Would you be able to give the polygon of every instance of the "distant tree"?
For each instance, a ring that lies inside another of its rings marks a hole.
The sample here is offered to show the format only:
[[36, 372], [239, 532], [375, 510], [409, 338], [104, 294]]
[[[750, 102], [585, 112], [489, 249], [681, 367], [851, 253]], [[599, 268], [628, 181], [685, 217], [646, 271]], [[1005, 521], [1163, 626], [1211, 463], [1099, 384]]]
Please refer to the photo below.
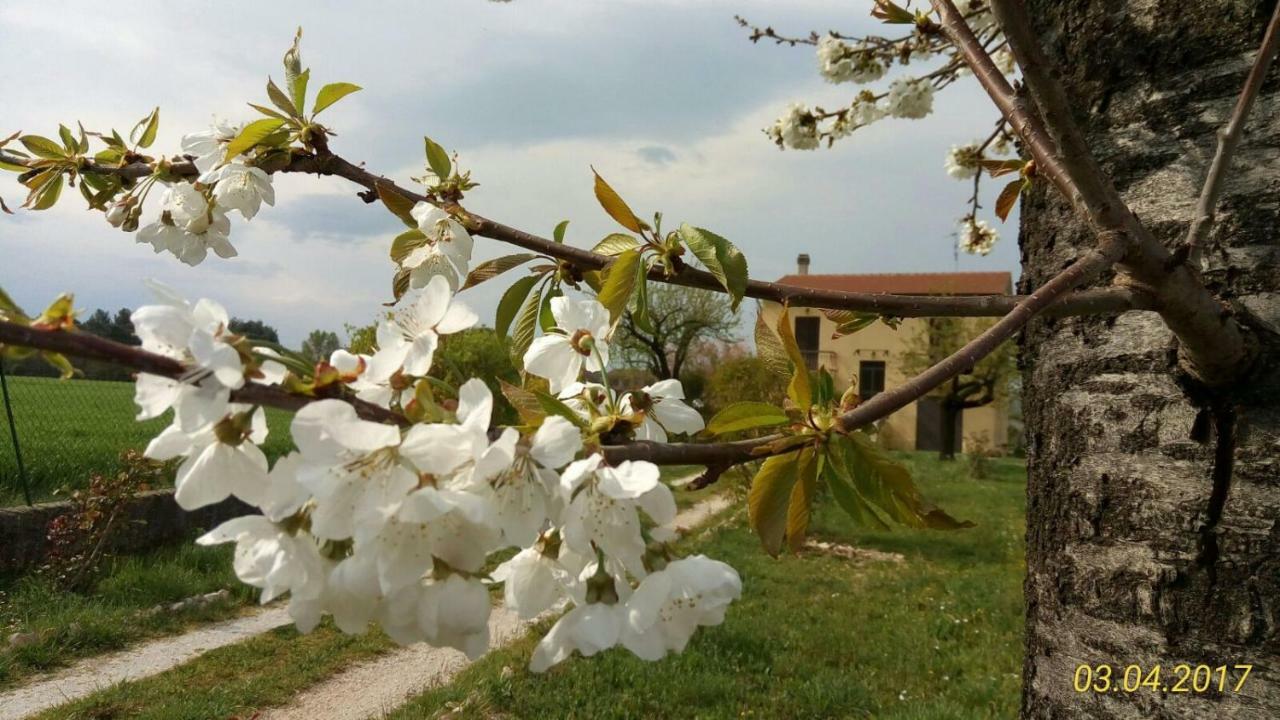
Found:
[[101, 309], [96, 310], [87, 318], [78, 323], [78, 327], [83, 331], [122, 343], [139, 346], [140, 342], [134, 333], [131, 318], [131, 311], [126, 308], [120, 308], [113, 317], [108, 311]]
[[[942, 425], [942, 444], [939, 456], [941, 460], [953, 460], [956, 453], [956, 429], [961, 413], [965, 410], [984, 406], [1008, 396], [1010, 383], [1016, 371], [1015, 344], [1007, 341], [975, 365], [937, 388], [930, 395], [940, 401]], [[941, 317], [926, 319], [921, 330], [908, 339], [906, 352], [903, 357], [904, 370], [914, 376], [950, 355], [993, 324], [992, 320]]]
[[[441, 337], [433, 362], [434, 375], [456, 386], [471, 378], [481, 378], [494, 394], [495, 399], [503, 397], [500, 380], [519, 385], [521, 376], [513, 365], [506, 344], [491, 328], [481, 327], [466, 330]], [[506, 402], [496, 401], [494, 408], [494, 423], [511, 424], [519, 421], [513, 409]]]
[[759, 358], [753, 356], [730, 357], [719, 363], [708, 379], [703, 397], [708, 416], [736, 402], [747, 401], [766, 402], [781, 404], [785, 393], [787, 380], [768, 368]]
[[234, 333], [253, 339], [279, 343], [278, 331], [261, 320], [251, 319], [232, 318], [228, 324], [228, 328]]
[[317, 329], [312, 331], [303, 342], [301, 348], [301, 353], [314, 363], [329, 359], [333, 352], [341, 348], [341, 342], [335, 332]]
[[682, 286], [655, 283], [649, 291], [649, 319], [652, 331], [640, 328], [631, 312], [624, 315], [617, 340], [621, 362], [634, 367], [645, 367], [658, 379], [679, 378], [693, 351], [706, 342], [735, 342], [739, 316], [724, 296], [710, 291]]
[[376, 349], [376, 324], [361, 326], [345, 324], [344, 329], [348, 337], [347, 351], [357, 354], [372, 354]]

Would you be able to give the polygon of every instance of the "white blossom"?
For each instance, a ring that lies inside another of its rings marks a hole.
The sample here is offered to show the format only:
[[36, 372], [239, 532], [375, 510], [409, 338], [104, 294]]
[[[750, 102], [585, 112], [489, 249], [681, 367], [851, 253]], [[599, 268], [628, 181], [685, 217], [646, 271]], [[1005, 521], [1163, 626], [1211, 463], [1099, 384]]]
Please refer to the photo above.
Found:
[[235, 414], [212, 423], [194, 432], [184, 431], [178, 419], [151, 442], [145, 452], [147, 457], [158, 460], [166, 460], [179, 456], [186, 456], [177, 471], [175, 479], [175, 499], [180, 507], [189, 510], [219, 502], [232, 495], [250, 504], [257, 505], [263, 502], [268, 488], [268, 462], [257, 445], [266, 439], [267, 430], [264, 411], [260, 407], [246, 418], [247, 408], [236, 411], [238, 406], [231, 406]]
[[548, 333], [534, 340], [524, 357], [525, 371], [547, 379], [552, 393], [557, 393], [578, 379], [582, 369], [599, 372], [607, 366], [609, 358], [609, 339], [612, 329], [608, 311], [595, 299], [575, 300], [563, 296], [552, 299], [550, 304], [557, 332]]
[[929, 80], [921, 78], [904, 77], [894, 80], [890, 85], [888, 94], [885, 100], [885, 109], [888, 114], [894, 117], [916, 119], [926, 117], [932, 110], [934, 87]]
[[233, 564], [237, 577], [243, 582], [262, 589], [261, 602], [265, 604], [287, 592], [301, 598], [317, 598], [323, 589], [328, 571], [313, 539], [304, 533], [292, 535], [266, 517], [259, 515], [249, 515], [228, 520], [196, 540], [199, 545], [209, 545], [231, 542], [236, 542]]
[[977, 175], [981, 169], [980, 161], [984, 158], [980, 149], [981, 143], [976, 141], [966, 145], [953, 145], [947, 155], [944, 165], [947, 174], [956, 179], [970, 179]]
[[561, 476], [561, 490], [570, 503], [565, 511], [563, 523], [564, 541], [575, 553], [590, 556], [596, 547], [609, 557], [616, 560], [635, 577], [643, 577], [646, 573], [643, 562], [645, 547], [638, 510], [642, 509], [660, 527], [674, 522], [676, 507], [670, 489], [659, 481], [659, 469], [651, 463], [627, 460], [616, 467], [604, 466], [602, 455], [596, 454], [570, 464]]
[[861, 84], [876, 81], [885, 74], [886, 67], [875, 55], [864, 48], [856, 48], [831, 35], [826, 35], [819, 39], [817, 53], [820, 71], [824, 78], [833, 83], [852, 82]]
[[183, 153], [194, 158], [193, 162], [201, 173], [208, 172], [224, 161], [225, 145], [235, 138], [240, 132], [241, 126], [231, 124], [216, 117], [209, 129], [185, 135], [181, 138], [180, 145]]
[[212, 197], [218, 206], [239, 211], [246, 220], [251, 219], [257, 214], [263, 202], [269, 205], [274, 205], [275, 195], [270, 175], [259, 168], [239, 163], [229, 163], [200, 176], [201, 183], [213, 186]]
[[779, 145], [794, 149], [807, 150], [816, 149], [819, 143], [817, 119], [804, 104], [793, 103], [789, 105], [787, 111], [767, 132]]
[[376, 382], [384, 381], [400, 370], [409, 375], [424, 376], [429, 372], [440, 336], [454, 333], [474, 326], [479, 317], [466, 305], [453, 299], [448, 282], [443, 277], [437, 276], [432, 278], [408, 305], [400, 310], [391, 318], [380, 323], [377, 329], [378, 351], [371, 359], [368, 372], [370, 379]]
[[662, 443], [667, 441], [668, 433], [675, 434], [697, 433], [706, 426], [699, 412], [684, 403], [684, 393], [680, 380], [666, 379], [645, 387], [641, 390], [624, 396], [621, 410], [623, 414], [643, 412], [643, 420], [635, 431], [635, 439], [640, 440], [649, 440]]
[[994, 53], [992, 57], [994, 63], [1001, 72], [1007, 75], [1014, 74], [1017, 69], [1016, 60], [1011, 50], [1007, 46], [1001, 48]]
[[961, 221], [959, 241], [959, 247], [968, 254], [986, 255], [992, 250], [999, 236], [997, 231], [982, 220], [966, 219]]
[[722, 622], [727, 606], [741, 595], [741, 579], [736, 571], [724, 563], [698, 555], [670, 562], [664, 569], [644, 577], [626, 603], [626, 621], [621, 632], [620, 643], [642, 659], [653, 661], [660, 659], [668, 652], [682, 653], [697, 626], [716, 626]]
[[625, 618], [625, 606], [617, 604], [591, 603], [576, 606], [557, 621], [536, 647], [531, 659], [529, 667], [532, 672], [541, 673], [570, 657], [575, 650], [587, 657], [616, 646], [620, 638]]
[[427, 236], [423, 244], [413, 249], [400, 262], [401, 266], [411, 270], [410, 281], [412, 287], [424, 287], [433, 277], [441, 276], [446, 279], [451, 290], [458, 290], [460, 281], [467, 273], [473, 247], [473, 239], [464, 227], [448, 213], [426, 202], [418, 202], [411, 211], [412, 217], [417, 221], [419, 230]]

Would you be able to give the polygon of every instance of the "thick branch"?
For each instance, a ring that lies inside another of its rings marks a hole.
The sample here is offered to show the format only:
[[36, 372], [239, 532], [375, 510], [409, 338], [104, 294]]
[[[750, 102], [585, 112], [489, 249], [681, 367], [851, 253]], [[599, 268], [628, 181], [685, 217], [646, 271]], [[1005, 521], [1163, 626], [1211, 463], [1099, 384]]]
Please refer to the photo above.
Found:
[[[999, 317], [1011, 311], [1025, 297], [1002, 295], [964, 296], [925, 296], [833, 291], [749, 279], [745, 295], [756, 299], [785, 303], [792, 307], [813, 307], [874, 313], [894, 317]], [[473, 233], [535, 251], [570, 263], [584, 270], [601, 269], [613, 258], [534, 235], [467, 211], [456, 204], [439, 203], [444, 209], [459, 213]], [[1075, 292], [1061, 298], [1046, 312], [1055, 316], [1116, 314], [1135, 309], [1152, 309], [1155, 303], [1142, 292], [1124, 288], [1106, 288]], [[297, 154], [282, 172], [310, 173], [342, 177], [371, 191], [360, 195], [368, 202], [376, 201], [375, 189], [378, 184], [414, 202], [427, 201], [425, 196], [401, 187], [335, 155], [321, 156]], [[723, 292], [723, 288], [710, 273], [686, 266], [677, 276], [668, 279], [658, 268], [649, 273], [652, 280]], [[81, 171], [136, 179], [150, 175], [154, 170], [149, 163], [139, 162], [119, 168], [88, 162]], [[169, 172], [176, 177], [195, 178], [200, 172], [187, 161], [171, 162]], [[21, 165], [29, 164], [25, 159], [0, 151], [0, 161]]]
[[1226, 173], [1243, 132], [1244, 124], [1259, 93], [1266, 75], [1280, 47], [1280, 4], [1277, 4], [1269, 23], [1262, 43], [1228, 123], [1218, 134], [1216, 153], [1211, 163], [1186, 240], [1189, 252], [1188, 263], [1194, 268], [1200, 268], [1203, 247], [1214, 218], [1214, 214]]
[[1209, 385], [1226, 385], [1246, 376], [1252, 361], [1251, 352], [1237, 323], [1188, 266], [1178, 261], [1144, 228], [1121, 198], [1107, 175], [1100, 169], [1071, 114], [1064, 90], [1049, 72], [1047, 62], [1031, 28], [1023, 3], [1018, 0], [994, 0], [992, 5], [1039, 109], [1039, 114], [1015, 94], [950, 0], [931, 0], [942, 19], [943, 28], [962, 53], [986, 91], [1024, 141], [1035, 161], [1038, 173], [1048, 177], [1100, 236], [1115, 234], [1125, 237], [1129, 247], [1119, 267], [1131, 283], [1152, 294], [1163, 320], [1178, 337], [1182, 356], [1188, 371]]

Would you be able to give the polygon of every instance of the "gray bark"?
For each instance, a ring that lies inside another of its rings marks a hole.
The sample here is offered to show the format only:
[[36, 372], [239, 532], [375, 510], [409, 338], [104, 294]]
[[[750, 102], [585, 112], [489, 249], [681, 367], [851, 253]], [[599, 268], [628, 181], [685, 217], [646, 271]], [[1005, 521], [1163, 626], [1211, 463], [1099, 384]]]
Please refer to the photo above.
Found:
[[[1027, 622], [1023, 714], [1025, 718], [1275, 718], [1280, 716], [1280, 384], [1275, 373], [1275, 334], [1280, 331], [1280, 83], [1274, 72], [1252, 114], [1210, 240], [1208, 283], [1266, 346], [1270, 365], [1231, 405], [1238, 409], [1234, 471], [1218, 521], [1213, 520], [1215, 433], [1204, 433], [1211, 399], [1177, 372], [1175, 340], [1153, 312], [1133, 312], [1114, 319], [1052, 319], [1035, 322], [1022, 337], [1025, 417], [1029, 444]], [[1157, 236], [1174, 249], [1184, 236], [1216, 141], [1247, 73], [1274, 3], [1251, 0], [1028, 0], [1036, 28], [1078, 109], [1076, 118], [1127, 201]], [[1052, 191], [1040, 186], [1023, 203], [1021, 237], [1024, 271], [1019, 291], [1028, 292], [1081, 254], [1095, 239]], [[1169, 685], [1175, 664], [1254, 665], [1241, 693], [1075, 692], [1072, 677], [1079, 664], [1110, 664], [1119, 675], [1127, 665], [1160, 666]]]

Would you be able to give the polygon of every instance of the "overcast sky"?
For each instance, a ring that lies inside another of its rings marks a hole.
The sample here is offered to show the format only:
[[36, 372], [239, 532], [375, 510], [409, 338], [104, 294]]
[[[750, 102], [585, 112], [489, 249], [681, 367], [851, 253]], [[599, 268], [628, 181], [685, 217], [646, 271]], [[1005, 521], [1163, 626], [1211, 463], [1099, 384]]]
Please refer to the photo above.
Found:
[[[0, 66], [5, 68], [6, 99], [0, 117], [0, 138], [18, 130], [55, 137], [58, 123], [125, 132], [155, 105], [162, 107], [157, 151], [175, 152], [181, 134], [204, 128], [214, 114], [240, 121], [256, 117], [244, 102], [265, 103], [265, 77], [281, 78], [280, 59], [297, 25], [304, 26], [303, 61], [312, 71], [311, 92], [328, 82], [348, 80], [366, 88], [324, 114], [335, 152], [403, 182], [422, 172], [422, 136], [427, 133], [453, 152], [481, 184], [464, 203], [481, 214], [546, 236], [561, 219], [570, 219], [568, 242], [587, 247], [615, 228], [591, 195], [591, 164], [644, 216], [661, 209], [669, 223], [687, 221], [717, 231], [743, 248], [753, 277], [772, 280], [791, 271], [799, 251], [813, 256], [813, 273], [1017, 269], [1016, 222], [1001, 227], [1003, 239], [987, 258], [954, 257], [954, 231], [970, 188], [941, 171], [946, 148], [986, 134], [995, 116], [974, 80], [967, 78], [939, 96], [934, 116], [918, 121], [886, 121], [817, 152], [778, 151], [761, 132], [792, 100], [835, 107], [852, 99], [856, 87], [827, 85], [817, 73], [813, 47], [753, 46], [733, 20], [735, 13], [793, 35], [832, 28], [853, 32], [870, 30], [869, 0], [687, 0], [514, 0], [426, 0], [369, 4], [330, 2], [232, 2], [213, 5], [167, 2], [100, 3], [6, 0], [0, 8]], [[60, 290], [75, 291], [79, 308], [135, 306], [147, 300], [143, 278], [159, 278], [191, 296], [221, 300], [235, 316], [264, 318], [295, 345], [312, 327], [341, 331], [344, 323], [368, 323], [390, 295], [389, 243], [401, 226], [378, 206], [365, 206], [339, 178], [277, 177], [277, 203], [247, 224], [234, 215], [232, 239], [241, 256], [188, 268], [111, 228], [73, 192], [49, 212], [0, 216], [0, 284], [29, 310], [38, 310]], [[503, 281], [494, 281], [462, 295], [489, 324]], [[0, 195], [15, 209], [24, 195], [10, 173], [0, 176]], [[511, 251], [481, 238], [477, 260]]]

